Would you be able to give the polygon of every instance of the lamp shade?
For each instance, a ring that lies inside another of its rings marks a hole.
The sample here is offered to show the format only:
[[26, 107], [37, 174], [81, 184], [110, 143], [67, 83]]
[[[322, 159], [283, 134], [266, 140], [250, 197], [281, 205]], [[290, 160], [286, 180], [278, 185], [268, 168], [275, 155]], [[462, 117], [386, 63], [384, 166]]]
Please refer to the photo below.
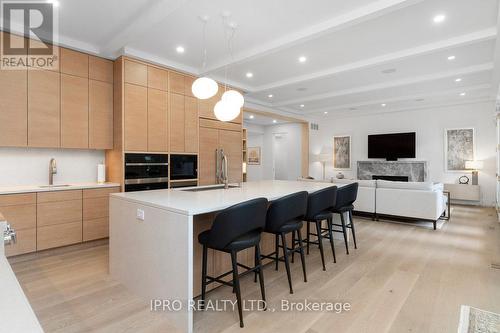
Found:
[[483, 169], [484, 165], [483, 161], [476, 161], [471, 160], [465, 162], [465, 168], [471, 170], [479, 170]]
[[240, 113], [240, 107], [228, 103], [224, 100], [219, 100], [221, 101], [217, 102], [214, 108], [214, 113], [217, 119], [221, 121], [226, 122], [230, 121], [236, 118]]
[[214, 80], [207, 77], [202, 77], [195, 80], [192, 85], [192, 91], [193, 95], [199, 99], [207, 99], [212, 97], [217, 93], [218, 89], [218, 85]]
[[223, 94], [221, 99], [225, 102], [229, 104], [233, 105], [239, 108], [243, 107], [244, 103], [244, 98], [242, 94], [237, 91], [233, 90], [228, 90]]

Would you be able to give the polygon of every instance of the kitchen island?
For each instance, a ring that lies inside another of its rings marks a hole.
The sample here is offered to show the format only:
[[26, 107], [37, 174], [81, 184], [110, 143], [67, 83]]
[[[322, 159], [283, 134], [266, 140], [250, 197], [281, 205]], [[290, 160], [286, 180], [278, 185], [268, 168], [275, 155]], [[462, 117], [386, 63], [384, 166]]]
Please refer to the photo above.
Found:
[[[161, 300], [168, 307], [165, 312], [182, 332], [193, 332], [193, 312], [188, 305], [199, 293], [201, 277], [201, 247], [197, 241], [197, 234], [210, 228], [216, 212], [236, 204], [259, 197], [264, 197], [271, 201], [299, 191], [307, 191], [311, 193], [334, 184], [293, 181], [259, 181], [255, 182], [242, 183], [240, 187], [226, 189], [208, 186], [188, 189], [175, 189], [111, 194], [110, 202], [110, 275], [141, 297], [148, 300]], [[224, 253], [211, 252], [209, 259], [209, 275], [221, 273], [230, 270], [230, 259], [223, 257]], [[264, 234], [262, 241], [263, 253], [271, 252], [274, 248], [273, 237]], [[238, 261], [249, 264], [253, 259], [253, 254], [249, 252], [239, 255]], [[177, 311], [172, 308], [177, 306], [179, 301], [183, 307]]]

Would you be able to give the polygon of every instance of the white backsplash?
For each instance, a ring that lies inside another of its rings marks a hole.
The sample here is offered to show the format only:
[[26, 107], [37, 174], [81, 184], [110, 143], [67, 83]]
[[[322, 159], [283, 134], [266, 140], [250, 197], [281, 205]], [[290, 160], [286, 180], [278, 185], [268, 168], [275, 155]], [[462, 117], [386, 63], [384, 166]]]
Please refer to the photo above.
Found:
[[57, 173], [54, 177], [54, 183], [66, 183], [97, 182], [97, 164], [104, 163], [105, 155], [103, 150], [52, 149], [36, 148], [0, 148], [0, 186], [33, 185], [48, 184], [48, 174], [49, 162], [51, 158], [55, 158], [57, 162]]

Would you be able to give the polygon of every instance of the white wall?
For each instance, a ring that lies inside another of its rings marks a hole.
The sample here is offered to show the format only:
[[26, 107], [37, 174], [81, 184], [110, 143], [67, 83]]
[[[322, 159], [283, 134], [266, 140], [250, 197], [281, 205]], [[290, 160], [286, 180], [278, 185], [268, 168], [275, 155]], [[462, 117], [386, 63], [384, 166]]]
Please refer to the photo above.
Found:
[[[483, 205], [493, 206], [495, 202], [496, 183], [495, 179], [496, 165], [496, 144], [495, 111], [494, 102], [485, 102], [472, 104], [371, 115], [346, 117], [335, 119], [333, 114], [330, 118], [319, 118], [311, 120], [320, 124], [320, 131], [310, 131], [310, 154], [318, 154], [324, 146], [333, 147], [333, 135], [352, 135], [352, 168], [348, 171], [341, 170], [349, 178], [356, 178], [356, 161], [368, 160], [367, 141], [367, 135], [394, 132], [417, 132], [417, 155], [416, 160], [423, 160], [428, 162], [428, 180], [437, 182], [452, 183], [457, 183], [459, 177], [465, 174], [460, 172], [444, 172], [444, 129], [449, 128], [475, 127], [476, 160], [484, 160], [484, 169], [479, 172], [479, 184], [481, 188]], [[310, 175], [316, 178], [322, 178], [322, 168], [320, 162], [311, 162], [310, 167]], [[338, 170], [334, 170], [331, 162], [326, 164], [326, 175], [327, 179], [337, 174]]]
[[289, 180], [296, 180], [301, 174], [301, 139], [302, 131], [301, 124], [292, 123], [286, 124], [281, 124], [269, 126], [262, 126], [245, 123], [244, 126], [247, 130], [248, 136], [248, 147], [252, 147], [261, 146], [261, 165], [257, 166], [247, 165], [247, 176], [249, 181], [273, 179], [273, 158], [274, 154], [273, 150], [274, 134], [286, 134], [286, 164], [287, 166], [285, 178]]
[[66, 183], [95, 182], [97, 179], [97, 164], [105, 162], [104, 151], [86, 150], [73, 150], [53, 149], [31, 148], [0, 148], [0, 186], [21, 185], [37, 185], [48, 184], [48, 174], [49, 162], [51, 158], [55, 158], [57, 163], [57, 173], [54, 177], [54, 183]]

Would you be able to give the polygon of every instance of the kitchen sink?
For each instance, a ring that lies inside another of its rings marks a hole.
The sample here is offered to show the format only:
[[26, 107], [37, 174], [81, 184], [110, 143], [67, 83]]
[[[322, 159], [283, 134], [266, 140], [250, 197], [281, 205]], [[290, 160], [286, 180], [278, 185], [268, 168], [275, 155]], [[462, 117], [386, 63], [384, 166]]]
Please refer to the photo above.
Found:
[[[222, 183], [221, 185], [205, 187], [198, 187], [194, 188], [182, 189], [182, 191], [194, 192], [198, 192], [215, 190], [224, 189], [224, 185]], [[238, 185], [229, 185], [228, 188], [236, 188], [241, 187]]]
[[72, 185], [67, 184], [63, 184], [61, 185], [43, 185], [38, 187], [41, 188], [53, 188], [68, 187]]

